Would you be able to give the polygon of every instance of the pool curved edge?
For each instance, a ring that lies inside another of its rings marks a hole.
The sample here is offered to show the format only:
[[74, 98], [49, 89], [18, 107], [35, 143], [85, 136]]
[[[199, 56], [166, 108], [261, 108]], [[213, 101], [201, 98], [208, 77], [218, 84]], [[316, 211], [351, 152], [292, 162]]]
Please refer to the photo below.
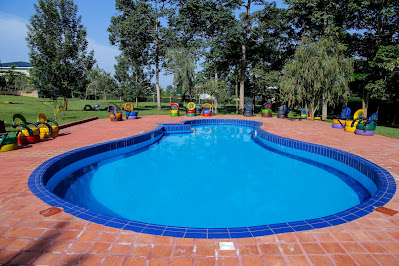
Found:
[[[201, 119], [197, 120], [191, 120], [173, 124], [161, 124], [155, 129], [142, 134], [118, 140], [110, 141], [76, 149], [52, 158], [43, 163], [32, 172], [28, 181], [29, 189], [38, 197], [49, 205], [63, 208], [65, 212], [85, 220], [115, 228], [156, 235], [185, 238], [221, 239], [254, 237], [315, 229], [338, 225], [349, 222], [362, 217], [372, 212], [376, 207], [383, 206], [392, 199], [396, 190], [396, 182], [389, 172], [383, 168], [359, 156], [340, 150], [316, 144], [308, 143], [278, 136], [267, 132], [261, 129], [263, 123], [255, 121], [224, 119]], [[187, 133], [191, 131], [191, 125], [228, 125], [248, 126], [253, 127], [256, 131], [257, 136], [280, 145], [305, 151], [332, 158], [348, 165], [358, 170], [370, 178], [377, 185], [378, 191], [364, 202], [342, 212], [320, 218], [294, 222], [235, 228], [196, 228], [176, 227], [146, 223], [113, 217], [97, 213], [65, 201], [46, 189], [45, 184], [55, 173], [67, 165], [97, 154], [106, 152], [111, 153], [117, 149], [126, 148], [136, 144], [149, 143], [164, 134]]]

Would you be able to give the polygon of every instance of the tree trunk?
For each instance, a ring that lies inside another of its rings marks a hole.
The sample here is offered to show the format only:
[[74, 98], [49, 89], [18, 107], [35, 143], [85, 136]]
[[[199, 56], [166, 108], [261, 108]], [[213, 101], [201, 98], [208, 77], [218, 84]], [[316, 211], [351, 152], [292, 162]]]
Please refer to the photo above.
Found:
[[235, 92], [235, 96], [236, 108], [236, 112], [238, 115], [239, 111], [238, 98], [238, 81], [236, 81]]
[[239, 110], [243, 110], [244, 106], [244, 102], [245, 84], [246, 61], [246, 53], [247, 33], [249, 25], [249, 19], [250, 7], [252, 0], [248, 0], [247, 3], [246, 10], [246, 14], [244, 23], [243, 36], [243, 41], [241, 49], [242, 55], [241, 61], [240, 80], [240, 95]]
[[[158, 111], [161, 111], [161, 100], [160, 95], [159, 76], [160, 71], [159, 66], [159, 36], [158, 17], [158, 12], [156, 15], [156, 29], [155, 48], [155, 55], [156, 73], [156, 85], [157, 99], [157, 103]], [[157, 11], [157, 6], [156, 8], [156, 13]]]
[[328, 110], [327, 98], [326, 96], [327, 92], [324, 92], [322, 98], [323, 96], [322, 103], [322, 120], [327, 120]]
[[138, 107], [138, 97], [136, 97], [135, 109], [136, 108]]
[[215, 114], [219, 113], [218, 112], [218, 101], [216, 96], [214, 95], [213, 94], [214, 104], [213, 106]]
[[369, 95], [366, 90], [367, 89], [363, 88], [362, 103], [362, 109], [363, 109], [365, 113], [365, 117], [367, 117], [368, 108], [369, 102]]
[[63, 100], [63, 111], [67, 111], [68, 103], [68, 98], [64, 97]]

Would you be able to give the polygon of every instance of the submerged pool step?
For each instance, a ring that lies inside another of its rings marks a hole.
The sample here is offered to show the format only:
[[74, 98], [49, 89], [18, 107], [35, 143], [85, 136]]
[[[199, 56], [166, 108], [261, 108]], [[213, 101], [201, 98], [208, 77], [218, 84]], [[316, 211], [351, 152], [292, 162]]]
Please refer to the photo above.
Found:
[[159, 124], [164, 127], [166, 133], [191, 133], [191, 125], [183, 124], [178, 124], [173, 123], [169, 124]]

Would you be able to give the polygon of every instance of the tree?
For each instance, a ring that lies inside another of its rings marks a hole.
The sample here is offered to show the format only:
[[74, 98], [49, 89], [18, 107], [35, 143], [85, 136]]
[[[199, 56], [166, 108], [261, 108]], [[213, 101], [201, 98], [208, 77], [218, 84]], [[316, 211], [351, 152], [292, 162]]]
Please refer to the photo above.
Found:
[[111, 18], [111, 24], [108, 30], [110, 34], [109, 38], [112, 45], [118, 44], [120, 49], [130, 61], [134, 62], [135, 67], [141, 67], [155, 65], [156, 86], [158, 110], [161, 111], [161, 99], [159, 81], [160, 68], [163, 61], [166, 49], [162, 34], [162, 25], [160, 22], [160, 18], [165, 16], [169, 10], [164, 6], [171, 2], [166, 0], [142, 1], [134, 1], [116, 0], [116, 9], [121, 13]]
[[122, 52], [117, 58], [117, 65], [115, 65], [115, 77], [118, 82], [119, 88], [119, 96], [127, 100], [133, 99], [137, 100], [136, 101], [135, 107], [138, 107], [138, 103], [139, 99], [143, 98], [148, 95], [147, 91], [151, 89], [151, 75], [150, 71], [142, 66], [131, 61], [130, 57], [128, 57]]
[[295, 53], [293, 60], [286, 64], [284, 70], [282, 79], [280, 85], [282, 95], [287, 98], [289, 106], [296, 102], [300, 103], [303, 101], [310, 106], [310, 112], [313, 117], [323, 99], [333, 104], [339, 100], [343, 101], [347, 101], [349, 94], [349, 89], [348, 85], [350, 77], [353, 72], [353, 60], [345, 58], [346, 46], [337, 42], [333, 37], [323, 37], [317, 41], [308, 36], [303, 36], [300, 46]]
[[174, 84], [177, 89], [181, 92], [183, 96], [183, 101], [187, 94], [191, 101], [193, 97], [192, 90], [193, 86], [193, 82], [195, 78], [195, 57], [192, 52], [189, 51], [184, 48], [176, 48], [174, 49], [170, 49], [167, 54], [167, 69], [170, 73], [174, 74]]
[[351, 36], [352, 50], [352, 54], [361, 60], [359, 67], [356, 72], [362, 77], [362, 86], [358, 93], [362, 98], [363, 102], [362, 106], [366, 113], [369, 105], [369, 97], [377, 99], [379, 94], [375, 94], [376, 90], [374, 85], [380, 81], [385, 79], [386, 72], [374, 64], [374, 60], [383, 45], [387, 47], [398, 44], [399, 20], [399, 2], [396, 0], [375, 0], [371, 1], [350, 1], [351, 7], [351, 11], [354, 15], [352, 20], [348, 20], [348, 28], [355, 30]]
[[88, 95], [94, 95], [95, 100], [97, 100], [97, 93], [102, 95], [104, 101], [108, 100], [107, 99], [107, 95], [113, 92], [117, 87], [116, 81], [115, 80], [111, 75], [111, 73], [107, 72], [96, 65], [96, 67], [91, 70], [89, 74], [89, 84], [87, 85], [86, 92], [86, 99]]
[[[393, 106], [399, 106], [399, 94], [398, 90], [399, 84], [399, 44], [396, 45], [380, 46], [375, 58], [369, 65], [374, 68], [375, 72], [379, 73], [379, 78], [372, 83], [367, 84], [366, 89], [370, 90], [371, 98], [377, 99], [381, 102], [389, 104], [393, 104]], [[399, 112], [395, 107], [392, 113], [393, 113], [392, 122], [393, 127]]]
[[28, 35], [26, 39], [30, 50], [30, 62], [33, 67], [32, 74], [34, 85], [38, 90], [40, 95], [54, 99], [58, 96], [63, 97], [63, 108], [67, 111], [68, 103], [68, 98], [75, 94], [84, 94], [87, 82], [88, 84], [87, 76], [89, 71], [95, 63], [94, 56], [94, 51], [87, 52], [88, 43], [86, 39], [86, 29], [81, 23], [81, 16], [77, 16], [78, 8], [72, 0], [40, 0], [34, 5], [36, 12], [30, 19], [30, 23], [28, 26]]

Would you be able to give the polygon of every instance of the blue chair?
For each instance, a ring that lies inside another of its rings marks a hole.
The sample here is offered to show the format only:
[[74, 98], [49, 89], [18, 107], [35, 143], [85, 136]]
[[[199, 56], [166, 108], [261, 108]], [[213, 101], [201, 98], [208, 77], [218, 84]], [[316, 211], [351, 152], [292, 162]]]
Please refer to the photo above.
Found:
[[337, 128], [344, 129], [345, 128], [346, 120], [348, 120], [349, 119], [351, 114], [351, 109], [348, 107], [344, 107], [342, 111], [340, 116], [338, 116], [334, 119], [333, 120], [332, 126], [333, 128]]

